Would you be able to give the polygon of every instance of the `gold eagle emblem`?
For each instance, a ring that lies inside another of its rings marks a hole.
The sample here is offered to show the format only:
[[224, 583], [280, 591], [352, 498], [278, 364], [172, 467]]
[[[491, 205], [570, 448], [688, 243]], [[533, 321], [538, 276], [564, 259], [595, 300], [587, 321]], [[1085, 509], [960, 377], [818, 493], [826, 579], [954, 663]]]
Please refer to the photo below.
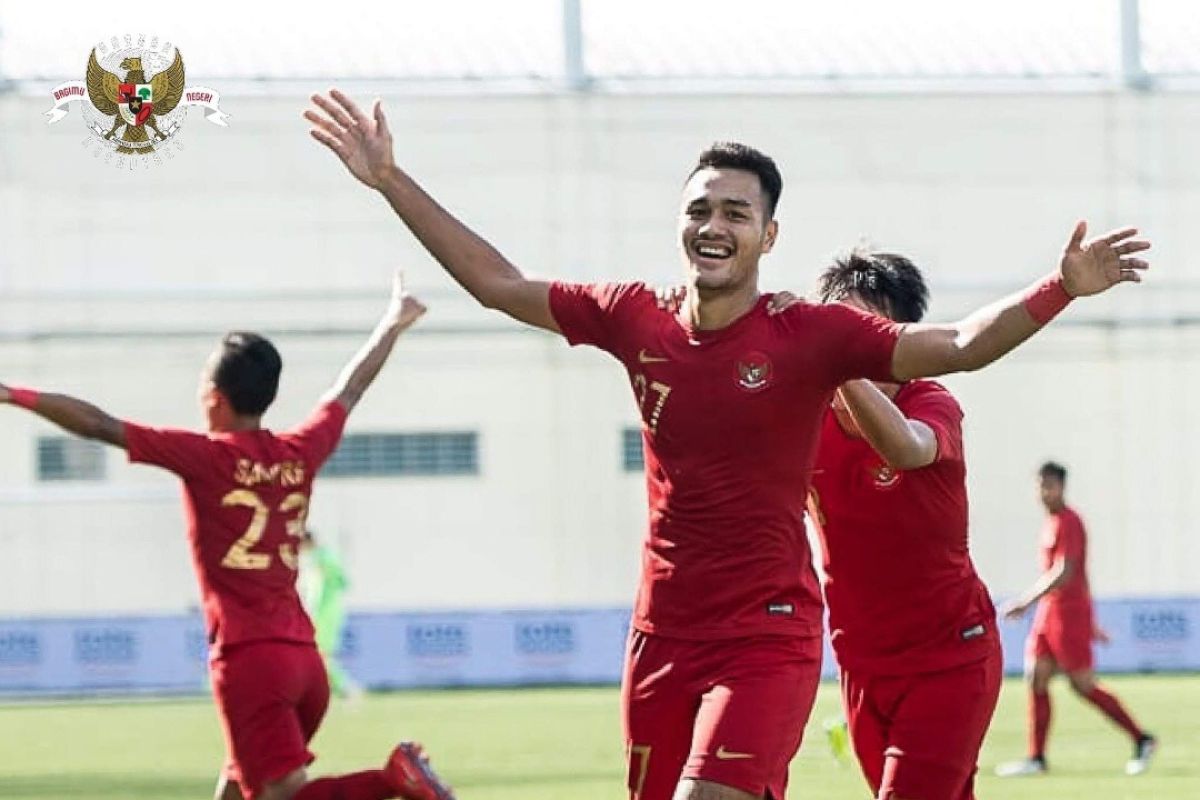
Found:
[[[115, 118], [112, 128], [103, 136], [107, 140], [115, 139], [123, 144], [116, 149], [118, 153], [147, 154], [155, 149], [146, 128], [164, 142], [167, 137], [158, 127], [156, 117], [171, 113], [178, 105], [184, 93], [185, 77], [183, 61], [177, 48], [171, 65], [147, 79], [140, 57], [128, 57], [121, 60], [119, 68], [127, 71], [123, 77], [109, 71], [100, 65], [93, 47], [88, 64], [86, 82], [89, 100], [102, 115]], [[116, 135], [123, 125], [123, 135]]]

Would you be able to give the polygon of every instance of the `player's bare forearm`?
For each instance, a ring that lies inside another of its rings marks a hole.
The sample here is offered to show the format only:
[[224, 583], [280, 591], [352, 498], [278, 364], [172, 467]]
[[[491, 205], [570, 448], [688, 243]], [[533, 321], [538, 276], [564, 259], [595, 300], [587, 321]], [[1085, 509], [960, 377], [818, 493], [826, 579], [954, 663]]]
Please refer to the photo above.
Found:
[[485, 307], [499, 310], [522, 322], [555, 332], [559, 330], [550, 310], [549, 283], [542, 281], [529, 280], [495, 248], [434, 201], [414, 180], [398, 168], [391, 168], [382, 180], [379, 190], [412, 233], [454, 279]]
[[16, 389], [0, 385], [0, 403], [18, 405], [25, 408], [70, 433], [89, 439], [97, 440], [118, 447], [125, 447], [123, 423], [90, 403], [62, 394], [34, 392], [27, 389]]
[[1120, 229], [1084, 244], [1087, 225], [1082, 221], [1077, 223], [1064, 250], [1057, 270], [1025, 291], [988, 305], [957, 323], [949, 325], [909, 325], [901, 335], [893, 355], [893, 375], [900, 380], [980, 369], [1008, 353], [1032, 336], [1065, 308], [1071, 299], [1102, 293], [1121, 283], [1141, 281], [1141, 272], [1149, 267], [1148, 262], [1134, 255], [1150, 248], [1150, 242], [1134, 238], [1138, 231], [1133, 228]]
[[898, 381], [980, 369], [1003, 356], [1034, 335], [1043, 326], [1034, 320], [1024, 306], [1025, 293], [1018, 293], [984, 307], [959, 322], [950, 324], [914, 324], [907, 326], [898, 341], [893, 356], [893, 374]]
[[929, 465], [937, 458], [937, 439], [932, 429], [921, 421], [908, 419], [883, 391], [868, 380], [855, 380], [842, 385], [839, 390], [840, 397], [866, 440], [879, 455], [893, 468], [905, 470], [916, 469]]
[[327, 95], [313, 95], [311, 99], [316, 108], [307, 110], [303, 116], [314, 126], [310, 134], [337, 155], [354, 177], [383, 194], [399, 217], [423, 245], [455, 280], [486, 307], [500, 310], [520, 321], [557, 332], [558, 328], [550, 310], [549, 285], [545, 282], [529, 280], [494, 248], [438, 204], [415, 181], [396, 165], [393, 153], [393, 141], [380, 100], [375, 101], [372, 115], [368, 116], [345, 94], [335, 89]]
[[387, 310], [378, 323], [367, 341], [348, 363], [324, 399], [339, 402], [347, 412], [352, 411], [366, 391], [375, 380], [390, 356], [400, 335], [417, 321], [426, 311], [426, 307], [417, 299], [405, 293], [401, 275], [397, 273], [394, 280], [392, 297]]
[[1057, 589], [1070, 579], [1074, 566], [1069, 560], [1060, 558], [1045, 572], [1040, 576], [1034, 584], [1013, 603], [1007, 617], [1020, 617], [1043, 597]]

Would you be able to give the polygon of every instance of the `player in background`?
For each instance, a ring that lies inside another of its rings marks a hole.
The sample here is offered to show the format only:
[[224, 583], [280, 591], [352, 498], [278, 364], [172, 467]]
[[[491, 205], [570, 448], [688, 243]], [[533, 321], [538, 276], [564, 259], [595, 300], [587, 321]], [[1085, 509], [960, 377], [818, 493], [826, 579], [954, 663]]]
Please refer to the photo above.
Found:
[[432, 771], [419, 745], [398, 744], [384, 768], [310, 781], [305, 768], [315, 759], [307, 746], [323, 718], [329, 699], [329, 684], [314, 642], [313, 628], [296, 591], [297, 556], [315, 474], [339, 443], [346, 419], [386, 362], [398, 337], [426, 311], [420, 302], [405, 293], [398, 274], [388, 308], [366, 344], [353, 358], [307, 420], [297, 428], [277, 434], [261, 427], [262, 417], [274, 400], [283, 363], [272, 343], [255, 333], [233, 332], [224, 336], [202, 373], [199, 398], [207, 425], [206, 433], [151, 427], [116, 418], [83, 400], [22, 387], [0, 385], [0, 402], [26, 408], [70, 433], [127, 450], [129, 461], [162, 467], [182, 478], [188, 539], [199, 584], [210, 645], [210, 678], [226, 742], [227, 759], [214, 796], [220, 800], [375, 800], [397, 797], [419, 800], [449, 800], [453, 796]]
[[[877, 382], [855, 380], [840, 387], [825, 415], [810, 491], [810, 514], [821, 540], [831, 640], [840, 667], [843, 702], [852, 744], [871, 790], [885, 800], [971, 800], [979, 750], [996, 705], [1002, 677], [1002, 657], [994, 608], [969, 556], [968, 511], [961, 408], [949, 391], [935, 381]], [[835, 261], [819, 278], [818, 293], [822, 302], [843, 302], [898, 322], [917, 323], [925, 314], [929, 294], [921, 272], [909, 259], [897, 254], [859, 250]]]
[[338, 655], [346, 618], [344, 596], [349, 584], [344, 566], [336, 548], [326, 542], [318, 541], [313, 531], [307, 528], [302, 541], [301, 577], [304, 590], [305, 605], [314, 623], [316, 645], [322, 656], [332, 691], [338, 696], [353, 699], [361, 698], [363, 691], [339, 662]]
[[705, 151], [685, 179], [678, 230], [689, 293], [678, 315], [658, 309], [654, 292], [641, 283], [578, 284], [531, 279], [434, 201], [394, 161], [391, 133], [378, 100], [370, 117], [336, 89], [306, 112], [312, 136], [335, 153], [355, 178], [382, 194], [405, 224], [450, 275], [485, 307], [614, 355], [627, 371], [642, 417], [650, 520], [642, 555], [642, 581], [634, 607], [622, 696], [630, 795], [639, 800], [749, 800], [784, 797], [788, 764], [798, 748], [819, 681], [823, 606], [803, 528], [804, 501], [823, 414], [836, 387], [855, 377], [897, 381], [985, 366], [1033, 335], [1076, 296], [1098, 293], [1124, 281], [1136, 281], [1146, 263], [1133, 255], [1150, 246], [1125, 229], [1084, 245], [1085, 226], [1078, 225], [1056, 272], [1024, 293], [1000, 301], [955, 324], [902, 326], [839, 304], [798, 304], [772, 317], [758, 285], [759, 259], [773, 247], [779, 229], [774, 214], [783, 182], [771, 158], [743, 144], [721, 143]]
[[1036, 612], [1026, 644], [1026, 672], [1030, 690], [1028, 712], [1029, 737], [1027, 759], [1000, 765], [996, 774], [1006, 777], [1041, 774], [1048, 770], [1045, 752], [1051, 718], [1050, 679], [1058, 672], [1065, 673], [1073, 690], [1129, 735], [1134, 745], [1133, 757], [1125, 765], [1127, 775], [1138, 775], [1148, 770], [1158, 742], [1132, 719], [1119, 700], [1099, 684], [1094, 670], [1093, 641], [1108, 639], [1096, 624], [1086, 569], [1087, 535], [1080, 515], [1065, 503], [1066, 468], [1049, 461], [1038, 470], [1040, 498], [1047, 514], [1039, 545], [1042, 574], [1029, 589], [1007, 608], [1006, 617], [1017, 621], [1036, 605]]

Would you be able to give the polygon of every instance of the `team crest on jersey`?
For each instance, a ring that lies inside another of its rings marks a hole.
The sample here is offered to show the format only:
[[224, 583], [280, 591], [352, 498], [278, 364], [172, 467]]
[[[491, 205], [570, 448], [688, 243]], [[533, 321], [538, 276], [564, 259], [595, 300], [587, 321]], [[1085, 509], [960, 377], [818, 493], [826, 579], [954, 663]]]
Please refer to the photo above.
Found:
[[901, 480], [902, 473], [886, 464], [882, 463], [869, 468], [874, 485], [879, 489], [890, 489], [895, 487]]
[[225, 128], [227, 115], [219, 109], [220, 94], [204, 86], [185, 87], [184, 63], [180, 52], [172, 44], [155, 37], [125, 35], [111, 38], [93, 48], [89, 57], [85, 81], [70, 81], [54, 87], [52, 94], [55, 105], [47, 114], [50, 125], [67, 116], [69, 103], [78, 101], [90, 135], [83, 145], [94, 149], [93, 155], [120, 168], [148, 167], [152, 163], [162, 163], [161, 154], [171, 158], [182, 146], [177, 137], [189, 106], [203, 106], [207, 120]]
[[756, 351], [747, 354], [738, 360], [736, 365], [737, 373], [736, 377], [738, 385], [745, 390], [753, 392], [759, 391], [770, 385], [773, 375], [773, 367], [771, 361], [765, 354]]

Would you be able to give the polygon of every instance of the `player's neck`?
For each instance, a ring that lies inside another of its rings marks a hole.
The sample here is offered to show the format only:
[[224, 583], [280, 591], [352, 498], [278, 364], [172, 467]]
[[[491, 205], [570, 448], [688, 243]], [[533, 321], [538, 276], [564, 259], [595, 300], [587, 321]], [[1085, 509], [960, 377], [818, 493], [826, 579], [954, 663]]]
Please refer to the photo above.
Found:
[[729, 291], [720, 291], [702, 290], [694, 286], [689, 287], [687, 300], [682, 312], [690, 327], [696, 330], [717, 330], [727, 327], [751, 311], [757, 302], [760, 296], [757, 286], [752, 284]]
[[254, 431], [261, 429], [261, 416], [238, 415], [210, 426], [210, 432], [215, 433], [232, 433]]

